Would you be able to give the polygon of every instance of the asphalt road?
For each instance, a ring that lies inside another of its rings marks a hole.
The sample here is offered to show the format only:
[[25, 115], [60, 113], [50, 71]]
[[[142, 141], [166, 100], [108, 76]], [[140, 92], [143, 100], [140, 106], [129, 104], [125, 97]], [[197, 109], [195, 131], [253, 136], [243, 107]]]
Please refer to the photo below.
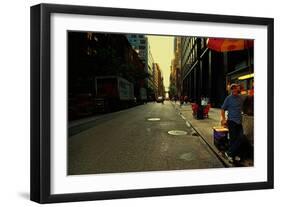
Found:
[[[79, 132], [79, 126], [76, 126], [76, 133], [68, 138], [68, 175], [104, 173], [136, 172], [145, 171], [175, 170], [186, 169], [221, 168], [224, 166], [203, 141], [200, 137], [195, 135], [193, 129], [186, 124], [186, 123], [176, 111], [170, 102], [165, 101], [165, 104], [157, 103], [151, 103], [103, 116], [91, 122], [91, 125], [86, 131], [82, 124]], [[170, 135], [168, 132], [172, 130], [179, 130], [187, 133], [184, 135]], [[160, 120], [149, 121], [150, 118], [159, 118]]]

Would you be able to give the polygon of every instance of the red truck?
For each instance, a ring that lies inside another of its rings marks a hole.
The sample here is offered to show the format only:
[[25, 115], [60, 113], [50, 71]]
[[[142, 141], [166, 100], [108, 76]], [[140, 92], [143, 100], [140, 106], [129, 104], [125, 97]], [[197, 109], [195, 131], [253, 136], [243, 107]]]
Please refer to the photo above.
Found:
[[133, 84], [125, 79], [118, 76], [99, 76], [95, 78], [95, 108], [96, 112], [108, 112], [117, 110], [130, 107], [134, 104], [135, 104], [136, 99], [134, 96], [134, 88]]

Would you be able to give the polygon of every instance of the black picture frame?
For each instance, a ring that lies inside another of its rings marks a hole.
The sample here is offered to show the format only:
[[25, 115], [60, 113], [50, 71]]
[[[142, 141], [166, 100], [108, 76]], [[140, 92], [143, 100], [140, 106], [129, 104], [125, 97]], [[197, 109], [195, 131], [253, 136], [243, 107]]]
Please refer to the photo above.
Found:
[[[31, 200], [40, 203], [47, 203], [96, 200], [156, 196], [203, 193], [265, 189], [272, 189], [274, 186], [274, 159], [273, 134], [274, 130], [273, 103], [274, 88], [273, 77], [273, 62], [274, 52], [273, 48], [274, 40], [274, 19], [268, 18], [220, 15], [192, 13], [144, 10], [113, 8], [47, 4], [40, 4], [31, 7], [31, 93], [31, 169], [30, 182]], [[267, 116], [267, 181], [263, 182], [258, 182], [226, 184], [195, 186], [129, 190], [98, 192], [91, 192], [68, 194], [51, 194], [50, 171], [51, 167], [50, 152], [51, 145], [50, 140], [51, 119], [50, 108], [51, 107], [50, 100], [51, 96], [50, 85], [51, 76], [50, 71], [50, 32], [51, 30], [50, 15], [54, 13], [58, 13], [122, 17], [145, 18], [154, 19], [187, 21], [213, 23], [228, 23], [248, 25], [262, 25], [267, 27], [267, 76], [268, 74], [267, 85]]]

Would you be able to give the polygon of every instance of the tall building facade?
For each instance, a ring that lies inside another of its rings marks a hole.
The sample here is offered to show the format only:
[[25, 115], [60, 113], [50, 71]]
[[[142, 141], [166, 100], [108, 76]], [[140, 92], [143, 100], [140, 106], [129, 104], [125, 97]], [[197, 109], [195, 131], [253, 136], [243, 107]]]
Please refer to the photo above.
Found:
[[153, 66], [153, 79], [155, 95], [156, 98], [160, 96], [164, 96], [165, 94], [164, 84], [163, 81], [163, 77], [160, 67], [158, 63], [154, 63]]
[[242, 86], [242, 93], [246, 91], [246, 93], [253, 88], [253, 73], [254, 69], [253, 62], [253, 48], [243, 50], [228, 52], [218, 52], [208, 49], [207, 44], [208, 38], [192, 37], [181, 37], [181, 56], [182, 94], [188, 96], [190, 101], [199, 103], [202, 96], [208, 97], [213, 107], [220, 107], [228, 93], [229, 87], [231, 83], [240, 83]]
[[159, 83], [160, 81], [158, 92], [159, 96], [161, 96], [165, 98], [165, 93], [164, 80], [162, 75], [160, 76], [159, 77]]
[[140, 91], [143, 86], [146, 75], [144, 71], [144, 65], [136, 52], [129, 43], [126, 36], [121, 34], [87, 32], [71, 31], [67, 33], [68, 38], [68, 68], [67, 85], [68, 93], [68, 116], [70, 120], [82, 117], [93, 113], [94, 99], [97, 98], [95, 79], [100, 76], [117, 76], [127, 80], [134, 85], [134, 95], [138, 101], [141, 99]]
[[145, 82], [145, 86], [148, 90], [148, 94], [151, 95], [153, 95], [154, 88], [153, 79], [153, 64], [154, 62], [153, 57], [151, 52], [150, 47], [148, 40], [148, 39], [145, 35], [141, 34], [129, 34], [125, 36], [127, 36], [128, 40], [132, 46], [132, 47], [138, 54], [140, 58], [143, 62], [145, 66], [145, 71], [148, 75]]
[[174, 57], [171, 62], [170, 84], [170, 96], [175, 97], [173, 96], [180, 97], [182, 94], [182, 77], [181, 58], [181, 38], [179, 37], [175, 37], [174, 40]]

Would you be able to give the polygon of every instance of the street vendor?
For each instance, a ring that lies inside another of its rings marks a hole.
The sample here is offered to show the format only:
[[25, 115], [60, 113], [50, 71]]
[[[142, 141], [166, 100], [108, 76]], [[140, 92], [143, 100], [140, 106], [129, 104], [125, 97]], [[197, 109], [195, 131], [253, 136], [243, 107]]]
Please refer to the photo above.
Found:
[[[243, 101], [240, 95], [240, 89], [238, 84], [231, 84], [230, 88], [231, 92], [231, 94], [225, 98], [224, 102], [221, 108], [221, 122], [222, 126], [227, 126], [229, 130], [229, 148], [225, 153], [226, 156], [230, 162], [233, 162], [233, 158], [234, 159], [239, 162], [240, 158], [238, 155], [239, 151], [239, 150], [244, 140], [244, 136], [242, 124], [242, 113], [241, 115], [242, 109]], [[226, 112], [227, 110], [228, 114], [227, 120], [225, 115], [225, 110]]]

